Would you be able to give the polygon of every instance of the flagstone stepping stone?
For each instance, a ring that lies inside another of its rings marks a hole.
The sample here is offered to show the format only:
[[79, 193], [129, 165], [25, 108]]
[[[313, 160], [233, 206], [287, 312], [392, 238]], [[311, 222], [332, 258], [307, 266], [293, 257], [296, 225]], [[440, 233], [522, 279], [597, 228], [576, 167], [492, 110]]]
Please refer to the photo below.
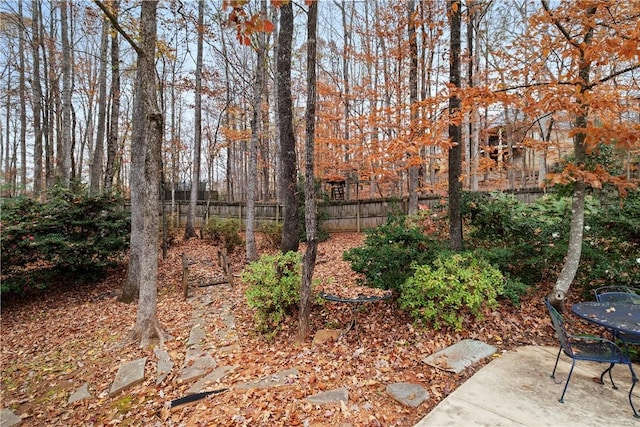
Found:
[[262, 388], [277, 387], [292, 384], [297, 378], [299, 373], [296, 368], [293, 368], [263, 377], [257, 380], [239, 384], [236, 387], [236, 389], [245, 390], [257, 388]]
[[482, 359], [492, 355], [496, 352], [497, 348], [478, 340], [465, 339], [445, 349], [431, 355], [423, 359], [423, 363], [450, 372], [459, 373], [468, 367]]
[[237, 336], [235, 330], [233, 329], [228, 328], [224, 328], [217, 331], [216, 334], [219, 340], [225, 343], [228, 343], [236, 340]]
[[224, 377], [235, 370], [238, 367], [234, 366], [220, 366], [215, 369], [209, 374], [205, 376], [195, 383], [191, 388], [187, 390], [187, 394], [194, 394], [199, 393], [217, 383]]
[[88, 387], [88, 383], [85, 383], [78, 389], [73, 393], [69, 396], [68, 403], [70, 404], [87, 398], [91, 398], [91, 394], [89, 392]]
[[219, 352], [226, 354], [233, 353], [241, 351], [241, 346], [238, 344], [230, 344], [232, 345], [224, 346], [218, 349]]
[[142, 382], [144, 378], [144, 368], [146, 363], [147, 357], [128, 362], [120, 365], [109, 394], [113, 396], [122, 391], [132, 386]]
[[305, 400], [310, 403], [315, 404], [321, 405], [332, 404], [338, 404], [341, 402], [347, 403], [349, 398], [348, 391], [346, 388], [342, 387], [342, 388], [335, 389], [322, 392], [316, 394], [308, 397]]
[[221, 318], [223, 323], [226, 327], [231, 329], [235, 328], [235, 320], [233, 314], [230, 312], [222, 312], [220, 315]]
[[191, 328], [191, 329], [188, 341], [187, 343], [187, 347], [191, 347], [195, 345], [197, 345], [203, 340], [204, 340], [206, 336], [206, 332], [199, 326], [195, 326]]
[[5, 408], [0, 411], [0, 427], [12, 427], [20, 425], [22, 420], [19, 416], [15, 414], [9, 409]]
[[420, 385], [404, 382], [388, 384], [385, 391], [393, 398], [404, 405], [415, 408], [421, 405], [424, 401], [428, 400], [430, 396], [426, 389]]
[[157, 377], [156, 380], [156, 384], [161, 384], [171, 371], [172, 371], [174, 364], [169, 355], [165, 350], [155, 346], [154, 353], [158, 360], [156, 373]]
[[216, 367], [216, 361], [208, 354], [198, 358], [190, 365], [182, 367], [179, 382], [185, 382], [205, 376], [210, 370]]

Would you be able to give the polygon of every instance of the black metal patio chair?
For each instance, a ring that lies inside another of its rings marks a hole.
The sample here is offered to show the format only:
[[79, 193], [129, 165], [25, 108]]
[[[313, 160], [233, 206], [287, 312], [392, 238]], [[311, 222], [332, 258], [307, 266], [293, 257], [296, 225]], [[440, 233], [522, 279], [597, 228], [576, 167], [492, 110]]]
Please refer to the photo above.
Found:
[[615, 364], [620, 364], [627, 365], [631, 373], [632, 380], [632, 384], [628, 394], [630, 404], [635, 418], [640, 418], [640, 416], [636, 410], [632, 400], [632, 392], [638, 380], [629, 357], [613, 342], [602, 338], [589, 335], [571, 335], [567, 333], [562, 316], [551, 304], [548, 299], [545, 299], [545, 304], [549, 311], [555, 332], [560, 342], [560, 347], [551, 377], [555, 379], [555, 374], [561, 353], [564, 352], [567, 356], [571, 358], [572, 364], [561, 396], [559, 402], [564, 404], [564, 398], [575, 364], [577, 360], [590, 361], [602, 363], [609, 363], [609, 367], [603, 371], [600, 377], [600, 383], [603, 384], [604, 375], [608, 373], [613, 388], [617, 389], [612, 377], [611, 371]]

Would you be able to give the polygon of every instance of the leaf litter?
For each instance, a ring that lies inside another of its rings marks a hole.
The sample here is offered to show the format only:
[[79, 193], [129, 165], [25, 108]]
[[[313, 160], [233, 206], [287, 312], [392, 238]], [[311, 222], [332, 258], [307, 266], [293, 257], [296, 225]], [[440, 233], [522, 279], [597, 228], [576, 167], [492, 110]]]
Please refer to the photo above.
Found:
[[[172, 373], [158, 386], [155, 379], [156, 359], [152, 348], [141, 349], [135, 344], [119, 346], [135, 322], [136, 306], [119, 302], [117, 296], [126, 278], [126, 266], [112, 269], [104, 280], [81, 287], [55, 286], [21, 299], [3, 298], [1, 346], [2, 381], [0, 404], [23, 417], [23, 425], [203, 425], [333, 426], [341, 424], [359, 426], [412, 426], [489, 360], [482, 361], [458, 375], [435, 369], [421, 362], [426, 356], [466, 338], [480, 339], [497, 347], [499, 353], [521, 345], [556, 344], [541, 301], [552, 285], [543, 286], [523, 299], [518, 308], [505, 301], [479, 323], [467, 318], [463, 332], [415, 325], [392, 298], [359, 306], [357, 334], [351, 330], [335, 341], [312, 345], [312, 336], [302, 344], [295, 342], [298, 321], [295, 312], [271, 340], [257, 334], [253, 328], [253, 314], [244, 300], [244, 286], [237, 277], [245, 264], [242, 248], [230, 253], [230, 259], [236, 278], [233, 287], [190, 287], [190, 292], [208, 291], [213, 299], [207, 308], [214, 316], [224, 304], [232, 309], [239, 350], [218, 352], [215, 331], [207, 335], [205, 346], [219, 365], [240, 367], [223, 378], [218, 385], [232, 388], [229, 392], [211, 396], [170, 414], [165, 411], [167, 401], [183, 397], [192, 383], [179, 383], [177, 372], [186, 355], [186, 345], [193, 322], [194, 307], [182, 298], [182, 252], [190, 259], [189, 275], [194, 284], [204, 284], [224, 275], [217, 262], [217, 247], [207, 240], [192, 239], [184, 242], [176, 238], [165, 259], [159, 259], [158, 292], [158, 319], [170, 338], [164, 346], [175, 363]], [[342, 258], [343, 251], [363, 244], [363, 234], [342, 232], [319, 244], [314, 278], [322, 292], [349, 297], [369, 292]], [[316, 301], [311, 311], [312, 333], [325, 328], [344, 328], [352, 319], [351, 305]], [[143, 382], [111, 397], [109, 391], [119, 364], [145, 356], [149, 357]], [[429, 391], [431, 398], [417, 408], [405, 407], [385, 393], [386, 384], [405, 382], [419, 384]], [[235, 391], [232, 386], [296, 367], [299, 375], [287, 379], [285, 386]], [[339, 388], [348, 389], [349, 400], [336, 406], [322, 406], [308, 403], [304, 397]], [[68, 405], [68, 396], [87, 382], [91, 397]], [[258, 237], [260, 253], [274, 252]], [[210, 328], [223, 328], [222, 323], [211, 321]]]

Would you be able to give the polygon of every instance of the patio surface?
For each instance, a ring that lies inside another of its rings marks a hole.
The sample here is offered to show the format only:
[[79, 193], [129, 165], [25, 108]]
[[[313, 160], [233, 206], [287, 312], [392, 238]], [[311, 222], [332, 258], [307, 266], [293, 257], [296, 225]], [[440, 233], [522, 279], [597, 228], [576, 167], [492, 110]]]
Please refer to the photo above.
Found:
[[[631, 385], [631, 375], [627, 366], [614, 366], [613, 377], [618, 389], [613, 389], [606, 375], [604, 386], [591, 379], [599, 376], [606, 366], [598, 363], [578, 361], [575, 368], [564, 399], [564, 405], [558, 402], [571, 365], [570, 359], [562, 354], [555, 379], [550, 378], [558, 347], [526, 346], [504, 354], [483, 367], [461, 386], [448, 396], [414, 427], [439, 426], [626, 426], [640, 427], [640, 419], [634, 418], [628, 399], [628, 392]], [[640, 411], [640, 385], [636, 384], [633, 394], [633, 403]], [[634, 364], [636, 375], [640, 375], [640, 365]]]

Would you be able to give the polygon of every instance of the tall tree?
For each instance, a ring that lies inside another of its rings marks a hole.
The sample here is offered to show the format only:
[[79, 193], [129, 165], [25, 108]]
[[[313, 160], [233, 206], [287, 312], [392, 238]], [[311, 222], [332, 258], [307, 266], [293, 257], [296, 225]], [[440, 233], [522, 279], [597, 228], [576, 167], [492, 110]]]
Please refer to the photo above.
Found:
[[307, 28], [307, 103], [305, 117], [305, 222], [307, 245], [303, 259], [302, 282], [300, 297], [299, 325], [298, 340], [303, 342], [309, 336], [310, 330], [311, 289], [317, 253], [317, 225], [315, 183], [315, 131], [316, 109], [316, 70], [317, 44], [316, 35], [317, 29], [318, 1], [311, 1], [309, 5]]
[[71, 44], [69, 38], [69, 21], [68, 12], [69, 4], [66, 0], [60, 1], [60, 11], [62, 58], [62, 78], [63, 82], [62, 91], [62, 121], [61, 125], [62, 135], [59, 139], [58, 152], [58, 172], [62, 185], [69, 186], [72, 174], [72, 116], [71, 112], [72, 108], [72, 83]]
[[450, 246], [452, 250], [461, 250], [463, 246], [461, 207], [462, 186], [460, 181], [461, 173], [461, 138], [460, 110], [461, 104], [459, 92], [461, 84], [460, 48], [461, 44], [461, 0], [449, 0], [447, 5], [450, 24], [450, 39], [449, 80], [452, 87], [449, 99], [449, 125], [448, 129], [451, 147], [449, 148], [448, 167], [449, 225], [450, 229], [449, 234]]
[[[27, 102], [26, 95], [26, 91], [25, 76], [26, 72], [25, 61], [25, 42], [26, 34], [24, 25], [19, 25], [20, 30], [19, 37], [19, 93], [20, 115], [20, 190], [23, 195], [26, 191], [27, 172], [26, 151], [27, 153], [26, 142], [27, 119], [26, 106]], [[23, 16], [22, 7], [22, 2], [18, 2], [18, 13], [21, 18]]]
[[42, 110], [42, 88], [40, 76], [40, 23], [41, 15], [39, 12], [41, 3], [37, 0], [32, 0], [32, 35], [32, 41], [31, 45], [33, 70], [32, 75], [32, 102], [33, 120], [34, 142], [34, 153], [33, 162], [34, 166], [33, 189], [35, 195], [37, 196], [43, 191], [43, 132], [41, 120]]
[[409, 59], [409, 81], [410, 103], [410, 122], [408, 152], [407, 154], [409, 171], [409, 194], [408, 213], [413, 214], [417, 212], [418, 208], [418, 191], [419, 169], [421, 163], [419, 145], [417, 140], [419, 132], [418, 127], [419, 114], [418, 101], [418, 53], [416, 29], [415, 0], [409, 0], [407, 13], [408, 17]]
[[[248, 262], [254, 261], [258, 259], [258, 253], [255, 238], [255, 205], [257, 194], [257, 189], [258, 167], [257, 161], [258, 153], [258, 147], [262, 138], [262, 105], [265, 69], [267, 67], [265, 51], [266, 51], [266, 39], [264, 31], [257, 32], [255, 76], [253, 90], [251, 126], [251, 138], [250, 143], [247, 188], [246, 236], [245, 240], [246, 244], [246, 258]], [[261, 21], [266, 20], [266, 0], [261, 0]]]
[[[107, 139], [107, 155], [104, 178], [104, 190], [108, 192], [112, 188], [115, 170], [118, 145], [119, 119], [120, 107], [120, 66], [119, 41], [117, 32], [113, 31], [111, 35], [111, 82], [110, 89], [111, 107], [109, 125], [110, 126]], [[117, 19], [119, 6], [119, 0], [113, 0], [108, 3], [111, 9], [113, 18], [116, 26], [118, 23]]]
[[293, 114], [291, 88], [291, 55], [294, 26], [293, 8], [291, 0], [280, 7], [280, 20], [279, 41], [277, 55], [277, 65], [278, 109], [280, 136], [279, 154], [281, 166], [281, 177], [280, 182], [281, 199], [283, 203], [283, 229], [281, 247], [281, 252], [297, 251], [299, 246], [298, 204], [297, 185], [297, 164], [295, 134], [293, 128]]
[[110, 24], [107, 18], [103, 20], [102, 27], [100, 50], [100, 59], [98, 79], [98, 119], [93, 157], [90, 170], [90, 190], [94, 195], [100, 192], [103, 181], [104, 143], [106, 130], [107, 98], [107, 59]]
[[158, 1], [142, 1], [140, 16], [140, 46], [118, 25], [109, 9], [101, 2], [96, 0], [96, 4], [103, 10], [117, 29], [136, 51], [137, 57], [137, 67], [135, 87], [131, 155], [131, 222], [130, 255], [128, 274], [121, 298], [123, 302], [131, 302], [137, 298], [138, 302], [136, 322], [130, 334], [131, 340], [139, 340], [141, 346], [146, 346], [151, 339], [159, 338], [163, 346], [164, 335], [157, 318], [157, 293], [159, 234], [159, 196], [163, 123], [162, 113], [158, 107], [155, 61], [157, 30], [157, 11]]
[[197, 46], [195, 78], [195, 100], [194, 123], [194, 143], [192, 180], [188, 212], [184, 236], [185, 240], [196, 236], [195, 227], [195, 214], [200, 180], [201, 158], [202, 134], [202, 78], [203, 56], [204, 20], [204, 0], [198, 0]]

